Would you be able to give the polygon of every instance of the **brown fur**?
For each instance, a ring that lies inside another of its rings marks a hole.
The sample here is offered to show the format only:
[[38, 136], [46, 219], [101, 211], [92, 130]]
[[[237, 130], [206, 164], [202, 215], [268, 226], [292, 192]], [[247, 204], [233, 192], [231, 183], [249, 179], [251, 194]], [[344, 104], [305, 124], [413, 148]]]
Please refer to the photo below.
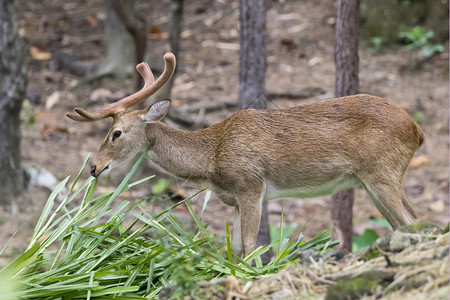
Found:
[[[249, 110], [239, 111], [223, 121], [203, 130], [191, 132], [174, 129], [160, 122], [167, 112], [170, 103], [161, 101], [154, 104], [158, 113], [152, 113], [151, 109], [129, 112], [115, 118], [113, 125], [96, 158], [95, 176], [142, 151], [155, 138], [155, 143], [148, 156], [162, 167], [177, 176], [195, 181], [213, 190], [223, 202], [236, 207], [233, 248], [247, 255], [254, 249], [260, 220], [261, 201], [283, 196], [313, 197], [337, 192], [345, 188], [359, 184], [364, 187], [381, 213], [394, 228], [417, 221], [417, 215], [405, 196], [402, 184], [404, 174], [412, 157], [424, 139], [424, 133], [408, 114], [387, 100], [369, 95], [353, 95], [284, 110]], [[122, 136], [113, 142], [112, 135], [117, 130], [122, 130]], [[147, 118], [145, 124], [141, 117]]]

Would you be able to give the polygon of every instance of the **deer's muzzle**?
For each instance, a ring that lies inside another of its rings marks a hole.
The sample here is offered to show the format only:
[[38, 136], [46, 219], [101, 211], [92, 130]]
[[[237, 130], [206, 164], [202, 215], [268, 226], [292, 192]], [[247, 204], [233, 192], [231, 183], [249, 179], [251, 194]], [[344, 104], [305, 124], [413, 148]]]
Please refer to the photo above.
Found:
[[98, 175], [94, 172], [96, 172], [96, 166], [95, 165], [91, 167], [90, 173], [93, 177], [97, 177]]

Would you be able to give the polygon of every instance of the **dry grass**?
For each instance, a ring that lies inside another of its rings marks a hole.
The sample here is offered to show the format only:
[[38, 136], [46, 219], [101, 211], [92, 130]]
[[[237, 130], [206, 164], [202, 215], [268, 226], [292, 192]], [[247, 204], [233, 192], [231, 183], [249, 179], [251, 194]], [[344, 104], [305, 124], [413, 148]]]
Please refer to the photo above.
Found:
[[[224, 286], [224, 293], [220, 296], [230, 299], [281, 299], [407, 299], [448, 299], [449, 291], [449, 233], [441, 234], [420, 233], [404, 234], [410, 236], [414, 242], [402, 251], [397, 253], [372, 246], [370, 250], [347, 256], [339, 261], [333, 257], [316, 259], [312, 256], [308, 258], [309, 262], [301, 264], [292, 264], [276, 274], [254, 281], [245, 282], [241, 280], [237, 283], [232, 280], [204, 284], [203, 289], [217, 289], [218, 284]], [[355, 279], [369, 278], [364, 288], [368, 288], [367, 283], [371, 283], [371, 275], [378, 279], [368, 292], [358, 292], [359, 286]], [[353, 294], [335, 293], [339, 282], [345, 282], [354, 285]], [[368, 260], [363, 259], [368, 253], [378, 250], [381, 256]]]

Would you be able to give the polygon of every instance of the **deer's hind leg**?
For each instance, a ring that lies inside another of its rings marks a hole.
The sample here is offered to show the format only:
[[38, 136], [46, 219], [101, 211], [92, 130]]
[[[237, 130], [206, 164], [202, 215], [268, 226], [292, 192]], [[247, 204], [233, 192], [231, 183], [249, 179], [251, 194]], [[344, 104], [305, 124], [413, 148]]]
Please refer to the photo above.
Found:
[[418, 221], [417, 215], [408, 199], [406, 197], [402, 182], [402, 175], [395, 178], [384, 177], [382, 176], [370, 175], [361, 179], [364, 187], [376, 207], [394, 229], [396, 229], [404, 225], [415, 223]]

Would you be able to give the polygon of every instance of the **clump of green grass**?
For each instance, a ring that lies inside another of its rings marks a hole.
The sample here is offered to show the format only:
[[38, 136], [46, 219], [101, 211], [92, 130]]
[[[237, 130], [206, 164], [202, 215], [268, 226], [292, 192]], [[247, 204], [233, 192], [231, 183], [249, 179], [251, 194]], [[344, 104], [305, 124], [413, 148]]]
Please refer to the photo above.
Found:
[[[85, 162], [68, 193], [57, 200], [70, 178], [65, 178], [55, 189], [50, 196], [37, 223], [30, 243], [26, 251], [0, 270], [0, 276], [2, 299], [154, 299], [165, 288], [174, 287], [172, 297], [177, 298], [194, 291], [198, 280], [208, 280], [232, 274], [241, 279], [251, 280], [266, 274], [274, 273], [296, 259], [299, 251], [313, 248], [319, 251], [326, 251], [337, 243], [331, 242], [329, 232], [322, 232], [309, 242], [302, 241], [300, 236], [295, 242], [285, 238], [277, 242], [278, 253], [271, 263], [263, 266], [259, 257], [273, 245], [258, 248], [245, 259], [234, 255], [228, 247], [216, 245], [215, 236], [211, 235], [186, 199], [153, 216], [140, 208], [140, 204], [147, 199], [132, 203], [124, 200], [113, 210], [111, 204], [120, 194], [153, 177], [151, 176], [129, 184], [130, 179], [145, 156], [145, 151], [115, 191], [94, 197], [98, 179], [90, 177], [77, 187], [82, 171], [86, 167], [89, 157]], [[197, 233], [192, 235], [182, 228], [175, 218], [170, 215], [170, 211], [180, 205], [186, 205], [197, 226]], [[130, 226], [124, 223], [125, 218], [134, 220]], [[239, 263], [232, 263], [233, 258]], [[256, 266], [251, 266], [254, 259]]]

